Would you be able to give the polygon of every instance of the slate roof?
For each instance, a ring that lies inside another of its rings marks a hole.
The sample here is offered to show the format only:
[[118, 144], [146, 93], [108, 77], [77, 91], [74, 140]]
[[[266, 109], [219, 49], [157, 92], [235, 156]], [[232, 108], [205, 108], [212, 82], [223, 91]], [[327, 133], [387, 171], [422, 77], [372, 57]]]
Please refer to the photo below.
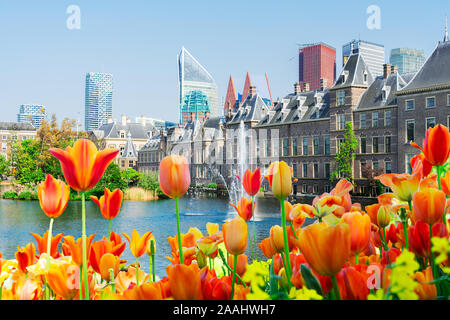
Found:
[[148, 139], [149, 135], [149, 132], [155, 131], [157, 129], [152, 125], [147, 123], [144, 127], [141, 123], [127, 123], [126, 125], [122, 125], [122, 123], [114, 123], [110, 123], [104, 124], [97, 130], [93, 131], [96, 136], [100, 138], [120, 138], [120, 132], [122, 131], [126, 132], [130, 132], [133, 139]]
[[401, 93], [408, 91], [444, 85], [450, 85], [450, 40], [445, 42], [439, 42], [435, 49], [412, 79], [400, 92]]
[[139, 151], [139, 152], [146, 151], [150, 151], [159, 150], [161, 143], [161, 137], [162, 137], [160, 133], [158, 133], [150, 138], [146, 143]]
[[[362, 85], [364, 86], [369, 85], [375, 80], [371, 73], [362, 56], [358, 54], [352, 54], [348, 59], [342, 71], [336, 81], [332, 89], [344, 87], [352, 85]], [[367, 80], [368, 81], [364, 82], [364, 76], [365, 72], [367, 75]]]
[[[402, 77], [396, 73], [389, 75], [386, 79], [381, 76], [377, 77], [373, 83], [367, 88], [361, 96], [358, 104], [357, 109], [363, 109], [367, 108], [388, 106], [397, 104], [396, 92], [400, 89], [406, 85], [406, 83]], [[383, 95], [383, 91], [385, 92]]]
[[21, 130], [26, 131], [36, 131], [37, 129], [31, 124], [27, 122], [0, 122], [0, 130], [4, 130], [21, 131]]
[[252, 96], [253, 97], [248, 96], [244, 102], [239, 108], [232, 118], [228, 123], [233, 124], [240, 123], [241, 121], [246, 122], [256, 121], [260, 121], [268, 111], [269, 109], [260, 95], [257, 93]]
[[137, 158], [138, 156], [136, 149], [133, 143], [131, 134], [129, 131], [127, 134], [127, 140], [123, 150], [120, 155], [120, 158]]

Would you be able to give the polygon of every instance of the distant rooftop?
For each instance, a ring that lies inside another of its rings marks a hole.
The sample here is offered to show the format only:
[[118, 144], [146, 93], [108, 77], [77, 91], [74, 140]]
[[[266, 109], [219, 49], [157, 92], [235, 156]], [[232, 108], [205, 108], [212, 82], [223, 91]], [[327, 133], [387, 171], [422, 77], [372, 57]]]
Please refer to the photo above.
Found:
[[323, 45], [328, 47], [334, 50], [335, 50], [337, 49], [332, 46], [326, 43], [322, 42], [315, 42], [317, 43], [302, 44], [298, 44], [299, 48], [299, 49], [303, 49], [303, 48], [319, 45]]
[[31, 131], [36, 131], [36, 128], [31, 124], [27, 122], [0, 122], [0, 130], [11, 130], [18, 131], [22, 130]]

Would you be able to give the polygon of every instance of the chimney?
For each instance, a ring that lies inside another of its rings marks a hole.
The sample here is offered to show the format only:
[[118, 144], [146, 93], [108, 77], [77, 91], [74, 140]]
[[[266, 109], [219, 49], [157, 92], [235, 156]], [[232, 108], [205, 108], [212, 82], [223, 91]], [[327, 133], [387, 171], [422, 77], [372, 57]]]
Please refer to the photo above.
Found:
[[394, 65], [392, 65], [391, 68], [391, 74], [395, 74], [398, 73], [398, 66]]
[[108, 118], [107, 124], [108, 122], [108, 124], [113, 123], [113, 119], [112, 118]]
[[327, 88], [327, 79], [323, 78], [320, 78], [320, 90], [323, 91]]
[[383, 77], [386, 79], [391, 73], [391, 65], [389, 64], [383, 64]]
[[209, 119], [210, 115], [210, 113], [208, 110], [205, 114], [205, 116], [204, 120], [207, 121], [205, 120]]
[[124, 127], [126, 125], [127, 121], [126, 115], [122, 114], [121, 117], [121, 123]]
[[146, 124], [146, 116], [142, 115], [141, 116], [141, 120], [142, 126], [145, 126]]
[[298, 82], [294, 84], [294, 94], [297, 95], [300, 93], [301, 93], [301, 84]]
[[127, 124], [131, 123], [131, 122], [130, 118], [127, 118], [126, 121]]
[[250, 86], [249, 89], [249, 96], [252, 97], [256, 94], [256, 87], [254, 86]]
[[310, 91], [310, 87], [309, 82], [303, 82], [303, 90], [301, 91], [306, 92]]

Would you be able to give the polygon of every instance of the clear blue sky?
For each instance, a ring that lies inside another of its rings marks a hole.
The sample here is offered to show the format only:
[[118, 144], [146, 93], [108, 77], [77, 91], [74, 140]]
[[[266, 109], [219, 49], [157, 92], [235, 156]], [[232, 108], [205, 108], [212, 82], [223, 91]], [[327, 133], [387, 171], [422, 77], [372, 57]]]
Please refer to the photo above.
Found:
[[[234, 75], [236, 90], [242, 91], [245, 73], [249, 71], [258, 89], [264, 84], [264, 73], [268, 72], [274, 99], [285, 95], [293, 90], [293, 84], [298, 78], [297, 44], [323, 41], [337, 48], [337, 73], [341, 68], [341, 49], [343, 44], [355, 38], [371, 41], [385, 45], [387, 61], [391, 49], [397, 47], [421, 48], [429, 55], [443, 35], [445, 13], [450, 13], [449, 0], [409, 1], [367, 1], [363, 0], [345, 1], [305, 1], [301, 0], [257, 1], [202, 1], [193, 0], [151, 1], [147, 0], [109, 1], [64, 0], [42, 1], [0, 0], [0, 121], [15, 121], [20, 104], [33, 103], [45, 105], [49, 113], [56, 113], [60, 121], [63, 117], [80, 118], [84, 123], [84, 82], [86, 72], [105, 72], [114, 74], [113, 115], [118, 119], [123, 112], [133, 118], [142, 114], [173, 121], [178, 120], [176, 57], [183, 45], [211, 72], [219, 87], [219, 104], [225, 95], [229, 74]], [[381, 8], [381, 30], [369, 30], [366, 26], [366, 7], [376, 4]], [[81, 8], [81, 30], [66, 29], [67, 8], [72, 3]]]

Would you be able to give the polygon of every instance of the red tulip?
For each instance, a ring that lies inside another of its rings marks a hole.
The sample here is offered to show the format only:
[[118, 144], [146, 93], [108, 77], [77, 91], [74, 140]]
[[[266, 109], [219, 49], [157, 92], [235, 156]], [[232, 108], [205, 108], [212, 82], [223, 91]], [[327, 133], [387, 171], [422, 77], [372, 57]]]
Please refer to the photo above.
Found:
[[110, 220], [116, 217], [120, 210], [123, 198], [123, 192], [119, 189], [117, 189], [112, 192], [107, 188], [105, 188], [103, 197], [102, 195], [99, 200], [96, 196], [91, 196], [91, 200], [97, 204], [104, 218]]
[[[242, 197], [239, 202], [237, 207], [232, 203], [229, 205], [233, 206], [241, 218], [242, 218], [246, 221], [249, 221], [252, 217], [253, 214], [252, 210], [252, 201], [247, 199], [246, 197]], [[256, 206], [254, 205], [253, 205], [254, 208]]]
[[450, 134], [448, 128], [438, 123], [435, 127], [427, 129], [425, 138], [423, 141], [423, 147], [421, 148], [415, 143], [411, 141], [411, 145], [417, 148], [422, 151], [424, 155], [426, 160], [433, 166], [440, 166], [445, 164], [450, 154]]
[[70, 187], [60, 180], [56, 179], [51, 175], [47, 175], [46, 180], [38, 185], [38, 195], [39, 201], [41, 208], [46, 215], [51, 218], [57, 218], [63, 213], [67, 206], [70, 194]]
[[261, 172], [260, 168], [257, 168], [256, 170], [252, 172], [248, 169], [245, 172], [243, 177], [243, 181], [242, 181], [244, 189], [248, 195], [252, 196], [256, 195], [259, 191], [261, 184]]

